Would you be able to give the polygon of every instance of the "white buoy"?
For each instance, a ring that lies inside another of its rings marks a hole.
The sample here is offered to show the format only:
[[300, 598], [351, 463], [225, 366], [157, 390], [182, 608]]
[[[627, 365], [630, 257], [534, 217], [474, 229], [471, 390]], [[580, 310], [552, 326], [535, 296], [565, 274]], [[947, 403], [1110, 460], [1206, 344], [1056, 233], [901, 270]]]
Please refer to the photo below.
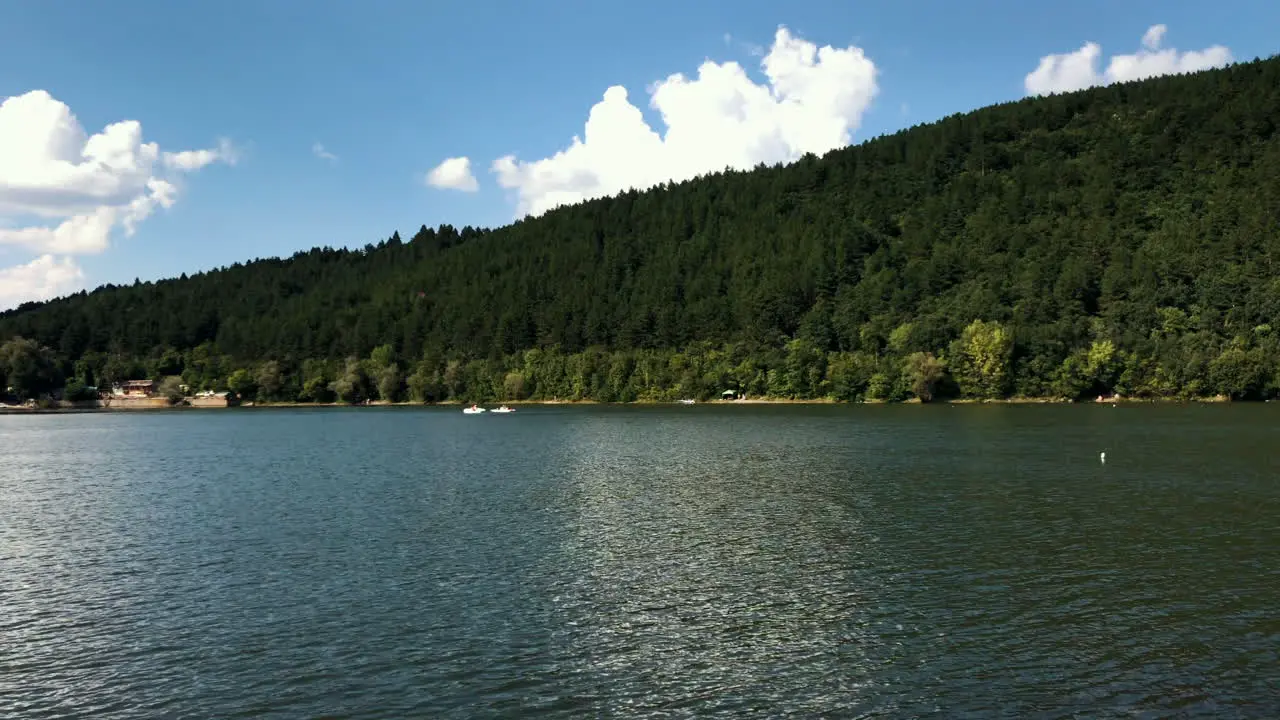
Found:
[[1100, 459], [1101, 463], [1105, 464], [1106, 460], [1106, 455], [1105, 451], [1104, 451], [1100, 453]]

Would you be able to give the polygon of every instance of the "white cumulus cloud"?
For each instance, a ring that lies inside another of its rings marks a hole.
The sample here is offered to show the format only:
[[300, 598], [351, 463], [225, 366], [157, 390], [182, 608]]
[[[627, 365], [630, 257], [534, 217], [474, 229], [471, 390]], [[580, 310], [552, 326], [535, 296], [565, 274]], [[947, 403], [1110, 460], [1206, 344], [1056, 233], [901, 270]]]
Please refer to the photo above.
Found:
[[430, 186], [443, 189], [451, 189], [469, 192], [478, 191], [478, 183], [472, 172], [470, 160], [467, 156], [447, 158], [426, 174], [426, 183]]
[[1087, 42], [1075, 52], [1043, 56], [1035, 69], [1024, 78], [1025, 93], [1032, 95], [1068, 92], [1098, 85], [1137, 80], [1164, 75], [1187, 73], [1223, 66], [1233, 61], [1231, 51], [1223, 45], [1214, 45], [1202, 50], [1178, 52], [1175, 48], [1161, 48], [1168, 27], [1161, 23], [1150, 27], [1143, 35], [1141, 48], [1135, 54], [1111, 56], [1105, 71], [1099, 72], [1101, 48], [1096, 42]]
[[141, 124], [134, 119], [113, 123], [94, 135], [87, 135], [70, 108], [41, 89], [5, 99], [0, 105], [0, 216], [9, 227], [0, 230], [0, 244], [24, 245], [37, 252], [53, 252], [67, 254], [100, 252], [108, 246], [111, 229], [119, 224], [128, 235], [157, 207], [171, 207], [177, 196], [176, 177], [163, 177], [163, 171], [190, 172], [216, 162], [235, 164], [238, 155], [229, 141], [221, 140], [217, 148], [163, 153], [155, 143], [143, 142]]
[[0, 310], [10, 309], [24, 302], [36, 300], [46, 300], [78, 290], [83, 286], [83, 272], [70, 258], [56, 259], [53, 255], [45, 254], [26, 264], [7, 268], [0, 268]]
[[90, 136], [68, 106], [42, 90], [35, 90], [0, 101], [0, 246], [18, 246], [41, 256], [32, 262], [0, 271], [4, 281], [0, 291], [7, 302], [23, 296], [39, 299], [81, 275], [69, 258], [56, 259], [54, 255], [100, 253], [109, 247], [111, 234], [117, 226], [128, 236], [158, 208], [171, 208], [179, 195], [178, 177], [215, 163], [235, 165], [240, 155], [229, 140], [221, 140], [212, 148], [163, 153], [155, 142], [144, 142], [141, 124], [135, 120], [116, 121]]
[[569, 146], [548, 158], [523, 162], [510, 155], [495, 160], [491, 168], [502, 187], [516, 192], [518, 215], [539, 215], [555, 207], [631, 189], [644, 189], [665, 181], [680, 181], [729, 167], [738, 169], [794, 160], [808, 152], [820, 154], [849, 144], [878, 89], [876, 65], [858, 47], [819, 47], [781, 27], [760, 63], [765, 82], [757, 84], [738, 63], [704, 61], [694, 79], [677, 73], [648, 87], [649, 106], [660, 113], [666, 131], [661, 134], [649, 126], [622, 86], [611, 86], [591, 109], [581, 137], [574, 136]]
[[330, 162], [337, 162], [338, 158], [336, 155], [326, 149], [322, 143], [317, 142], [312, 145], [312, 152], [315, 157]]

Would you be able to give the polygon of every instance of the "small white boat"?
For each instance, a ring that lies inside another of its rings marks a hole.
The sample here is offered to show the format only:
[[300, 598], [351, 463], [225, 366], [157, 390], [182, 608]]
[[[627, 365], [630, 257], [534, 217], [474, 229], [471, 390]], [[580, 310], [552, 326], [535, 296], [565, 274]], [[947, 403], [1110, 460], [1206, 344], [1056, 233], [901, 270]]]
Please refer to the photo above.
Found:
[[505, 405], [504, 405], [492, 410], [492, 412], [497, 413], [508, 413], [515, 412], [515, 410]]
[[464, 408], [463, 411], [464, 414], [478, 414], [486, 412], [487, 410], [478, 406], [473, 404], [472, 406]]
[[696, 400], [692, 399], [680, 399], [679, 402], [686, 405], [691, 405], [695, 404]]

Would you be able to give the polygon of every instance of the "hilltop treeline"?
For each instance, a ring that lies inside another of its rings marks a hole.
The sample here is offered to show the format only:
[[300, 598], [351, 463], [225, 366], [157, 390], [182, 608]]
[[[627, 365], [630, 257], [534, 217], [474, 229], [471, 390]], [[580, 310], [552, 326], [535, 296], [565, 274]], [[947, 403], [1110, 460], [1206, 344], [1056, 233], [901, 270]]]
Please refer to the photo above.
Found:
[[0, 314], [0, 339], [25, 338], [26, 348], [0, 357], [39, 355], [50, 387], [68, 379], [93, 386], [127, 377], [181, 375], [194, 388], [235, 389], [266, 399], [395, 399], [588, 398], [618, 400], [714, 395], [727, 388], [767, 396], [861, 398], [1133, 395], [1271, 397], [1280, 389], [1280, 60], [1270, 58], [1192, 75], [1160, 78], [990, 107], [780, 167], [758, 167], [583, 203], [492, 231], [443, 226], [352, 250], [324, 248], [170, 280], [101, 289]]

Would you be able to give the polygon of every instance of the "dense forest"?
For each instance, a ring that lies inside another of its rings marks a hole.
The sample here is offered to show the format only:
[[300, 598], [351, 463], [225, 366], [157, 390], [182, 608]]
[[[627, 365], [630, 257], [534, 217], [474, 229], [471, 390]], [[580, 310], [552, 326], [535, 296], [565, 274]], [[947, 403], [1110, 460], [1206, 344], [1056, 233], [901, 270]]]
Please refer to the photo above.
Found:
[[230, 389], [250, 399], [292, 401], [571, 399], [625, 401], [715, 397], [728, 388], [756, 397], [867, 399], [1134, 396], [1272, 398], [1280, 389], [1280, 57], [1195, 74], [1153, 79], [993, 106], [782, 166], [733, 171], [579, 204], [493, 230], [441, 226], [351, 250], [322, 248], [153, 283], [106, 287], [0, 313], [0, 372], [13, 396], [34, 397], [68, 385], [68, 396], [128, 378], [177, 376], [194, 389]]

